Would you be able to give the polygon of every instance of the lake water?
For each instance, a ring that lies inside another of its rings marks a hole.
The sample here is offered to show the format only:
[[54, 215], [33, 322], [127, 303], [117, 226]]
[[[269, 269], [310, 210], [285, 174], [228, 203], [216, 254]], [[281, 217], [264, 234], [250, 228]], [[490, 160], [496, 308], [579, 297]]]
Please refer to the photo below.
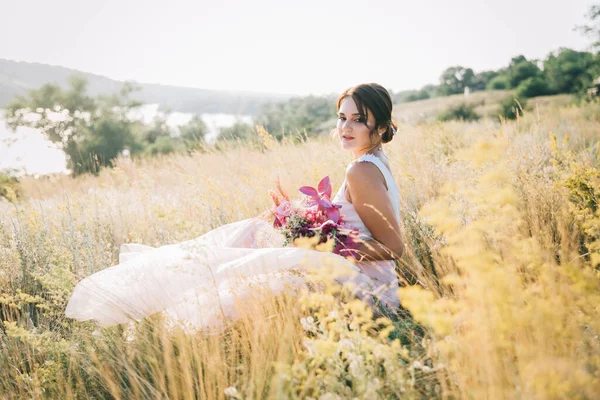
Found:
[[[7, 127], [3, 118], [4, 112], [0, 109], [0, 171], [7, 168], [24, 169], [27, 174], [44, 174], [58, 172], [67, 173], [64, 153], [56, 147], [56, 145], [45, 139], [38, 130], [27, 128], [20, 128], [14, 133]], [[210, 143], [215, 140], [221, 128], [232, 126], [237, 121], [252, 124], [253, 120], [252, 116], [244, 115], [220, 114], [199, 114], [209, 129], [205, 139]], [[146, 104], [131, 112], [132, 118], [149, 123], [157, 116], [165, 116], [158, 110], [159, 104]], [[166, 121], [169, 126], [177, 131], [179, 125], [185, 125], [193, 118], [194, 114], [190, 113], [173, 112], [168, 115]]]

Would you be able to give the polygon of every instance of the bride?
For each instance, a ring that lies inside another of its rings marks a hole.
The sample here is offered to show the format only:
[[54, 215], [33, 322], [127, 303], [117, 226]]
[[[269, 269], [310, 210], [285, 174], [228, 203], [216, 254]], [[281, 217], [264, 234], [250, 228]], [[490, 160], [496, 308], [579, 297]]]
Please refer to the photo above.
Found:
[[302, 272], [311, 267], [339, 268], [344, 272], [335, 279], [341, 283], [352, 280], [358, 296], [372, 304], [374, 299], [392, 313], [399, 307], [398, 284], [394, 260], [402, 255], [404, 246], [400, 233], [399, 189], [390, 171], [390, 166], [381, 144], [391, 141], [396, 133], [397, 125], [391, 120], [392, 100], [387, 90], [379, 84], [367, 83], [348, 88], [337, 98], [338, 125], [332, 132], [338, 139], [342, 149], [351, 152], [355, 158], [346, 169], [345, 179], [332, 202], [340, 205], [346, 223], [358, 229], [362, 242], [355, 250], [358, 262], [353, 263], [343, 256], [297, 247], [283, 247], [284, 238], [273, 226], [272, 222], [256, 217], [224, 225], [192, 240], [156, 248], [138, 244], [122, 244], [118, 264], [88, 276], [77, 284], [66, 308], [65, 316], [79, 320], [94, 320], [104, 327], [127, 322], [161, 312], [169, 319], [197, 329], [222, 327], [227, 320], [240, 318], [239, 301], [251, 298], [257, 284], [274, 292], [307, 286]]

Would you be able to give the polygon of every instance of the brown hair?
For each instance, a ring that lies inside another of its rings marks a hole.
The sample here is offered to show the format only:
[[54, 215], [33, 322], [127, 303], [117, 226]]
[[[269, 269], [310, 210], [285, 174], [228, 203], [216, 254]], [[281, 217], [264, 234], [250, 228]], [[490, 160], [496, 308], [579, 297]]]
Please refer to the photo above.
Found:
[[[381, 140], [384, 144], [390, 142], [393, 138], [392, 128], [398, 130], [397, 124], [391, 119], [392, 109], [392, 100], [388, 91], [382, 86], [376, 83], [364, 83], [349, 88], [340, 94], [337, 100], [337, 110], [339, 111], [342, 101], [347, 97], [352, 97], [364, 124], [368, 127], [367, 122], [367, 118], [368, 114], [367, 109], [371, 111], [375, 120], [374, 128], [370, 130], [370, 139], [373, 144], [378, 144], [378, 137], [377, 128], [383, 125], [387, 127], [386, 132], [381, 136]], [[332, 133], [336, 132], [335, 128]]]

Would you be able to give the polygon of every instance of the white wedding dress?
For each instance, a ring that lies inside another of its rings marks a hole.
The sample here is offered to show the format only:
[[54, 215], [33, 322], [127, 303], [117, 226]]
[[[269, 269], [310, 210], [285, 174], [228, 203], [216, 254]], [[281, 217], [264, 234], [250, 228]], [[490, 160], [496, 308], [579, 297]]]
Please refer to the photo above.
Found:
[[[77, 284], [66, 308], [65, 316], [79, 320], [96, 320], [102, 327], [141, 319], [146, 316], [161, 312], [168, 320], [177, 322], [188, 328], [215, 330], [242, 316], [238, 304], [252, 299], [258, 285], [275, 293], [307, 287], [302, 272], [310, 267], [339, 268], [345, 272], [336, 279], [340, 282], [351, 280], [356, 284], [356, 295], [370, 302], [375, 298], [390, 311], [395, 311], [399, 305], [398, 282], [393, 261], [362, 262], [355, 265], [339, 255], [294, 247], [282, 247], [284, 237], [268, 222], [254, 217], [222, 226], [194, 239], [157, 248], [138, 244], [123, 244], [120, 249], [119, 264], [90, 275]], [[373, 162], [385, 176], [389, 197], [399, 220], [399, 189], [390, 172], [379, 158], [368, 153], [352, 162]], [[332, 201], [342, 205], [341, 212], [347, 223], [357, 228], [362, 236], [372, 236], [352, 206], [344, 197], [345, 180]]]

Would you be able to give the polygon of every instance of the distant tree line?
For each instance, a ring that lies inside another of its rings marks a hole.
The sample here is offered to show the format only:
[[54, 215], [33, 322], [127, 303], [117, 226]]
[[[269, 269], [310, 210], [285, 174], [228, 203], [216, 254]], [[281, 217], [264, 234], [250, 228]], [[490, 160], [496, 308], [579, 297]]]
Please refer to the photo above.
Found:
[[157, 116], [149, 125], [131, 117], [132, 111], [141, 105], [140, 101], [132, 100], [130, 95], [138, 88], [127, 82], [120, 92], [115, 95], [91, 97], [87, 92], [88, 80], [75, 74], [69, 78], [69, 88], [65, 89], [56, 84], [49, 83], [14, 98], [6, 107], [5, 118], [7, 125], [14, 130], [22, 126], [38, 129], [47, 139], [56, 144], [66, 154], [67, 166], [74, 176], [83, 173], [97, 173], [102, 167], [111, 166], [116, 157], [125, 153], [132, 157], [161, 154], [177, 151], [192, 151], [201, 147], [208, 128], [199, 117], [195, 117], [187, 124], [175, 131], [168, 126], [164, 117]]
[[[577, 51], [569, 48], [562, 48], [548, 54], [544, 60], [527, 59], [524, 55], [519, 55], [512, 58], [507, 66], [498, 70], [481, 71], [476, 74], [472, 68], [461, 66], [454, 66], [446, 69], [440, 76], [438, 85], [425, 85], [421, 89], [404, 91], [395, 93], [395, 102], [400, 103], [416, 101], [436, 97], [463, 93], [467, 87], [471, 91], [494, 90], [514, 90], [517, 97], [526, 99], [531, 97], [566, 93], [584, 97], [588, 89], [600, 84], [597, 80], [600, 76], [600, 55], [596, 52]], [[576, 27], [576, 29], [593, 40], [591, 48], [597, 50], [600, 46], [600, 5], [592, 5], [586, 15], [589, 24]]]
[[[173, 129], [167, 123], [168, 114], [159, 114], [148, 124], [132, 117], [133, 112], [143, 104], [131, 96], [139, 87], [127, 82], [117, 94], [92, 96], [87, 93], [88, 81], [82, 75], [74, 75], [69, 78], [66, 90], [56, 83], [48, 83], [23, 95], [17, 95], [5, 108], [5, 119], [9, 128], [28, 127], [39, 130], [46, 138], [57, 145], [65, 154], [68, 168], [74, 176], [84, 173], [97, 174], [102, 167], [111, 167], [118, 156], [127, 155], [132, 158], [179, 152], [189, 152], [207, 149], [206, 136], [208, 128], [198, 114], [186, 124]], [[317, 135], [319, 124], [332, 119], [335, 113], [334, 99], [329, 97], [307, 96], [293, 98], [285, 102], [274, 102], [264, 104], [254, 126], [239, 121], [228, 128], [222, 128], [216, 144], [228, 141], [243, 140], [247, 141], [260, 140], [258, 132], [267, 132], [278, 141], [287, 136], [295, 140], [302, 137]]]
[[[24, 95], [18, 96], [6, 107], [5, 118], [8, 126], [14, 129], [20, 126], [34, 127], [65, 152], [68, 168], [74, 176], [83, 173], [96, 173], [103, 167], [111, 166], [118, 155], [127, 154], [131, 157], [150, 156], [175, 152], [190, 152], [206, 148], [205, 137], [208, 129], [199, 116], [194, 117], [189, 123], [174, 130], [167, 125], [165, 116], [157, 116], [149, 125], [131, 118], [131, 111], [140, 106], [140, 102], [130, 96], [137, 88], [127, 82], [116, 95], [93, 97], [87, 94], [87, 80], [79, 76], [71, 76], [67, 90], [56, 84], [47, 84]], [[462, 93], [467, 87], [471, 90], [515, 89], [515, 96], [521, 99], [522, 106], [528, 97], [562, 93], [583, 94], [600, 74], [600, 55], [561, 48], [558, 52], [549, 54], [543, 62], [528, 59], [524, 56], [513, 57], [507, 67], [499, 70], [474, 73], [472, 69], [459, 66], [448, 68], [442, 73], [439, 86], [430, 85], [408, 94], [390, 91], [396, 103]], [[237, 140], [260, 140], [256, 126], [261, 126], [278, 141], [286, 137], [296, 140], [325, 133], [335, 115], [335, 95], [294, 97], [286, 101], [264, 104], [253, 126], [240, 122], [221, 130], [218, 142]], [[475, 121], [478, 117], [473, 106], [459, 105], [439, 115], [440, 120], [458, 119]], [[512, 97], [501, 104], [502, 116], [513, 119], [520, 112]]]
[[589, 52], [572, 50], [567, 48], [563, 48], [549, 54], [543, 61], [539, 60], [527, 59], [524, 55], [519, 55], [511, 59], [507, 67], [494, 71], [484, 71], [476, 73], [470, 68], [462, 66], [455, 66], [448, 68], [441, 74], [438, 85], [427, 85], [418, 90], [399, 92], [395, 94], [395, 103], [416, 101], [430, 98], [464, 93], [466, 87], [471, 91], [494, 90], [514, 90], [517, 97], [528, 98], [537, 96], [567, 93], [584, 96], [589, 88], [594, 85], [594, 81], [600, 74], [600, 55]]

